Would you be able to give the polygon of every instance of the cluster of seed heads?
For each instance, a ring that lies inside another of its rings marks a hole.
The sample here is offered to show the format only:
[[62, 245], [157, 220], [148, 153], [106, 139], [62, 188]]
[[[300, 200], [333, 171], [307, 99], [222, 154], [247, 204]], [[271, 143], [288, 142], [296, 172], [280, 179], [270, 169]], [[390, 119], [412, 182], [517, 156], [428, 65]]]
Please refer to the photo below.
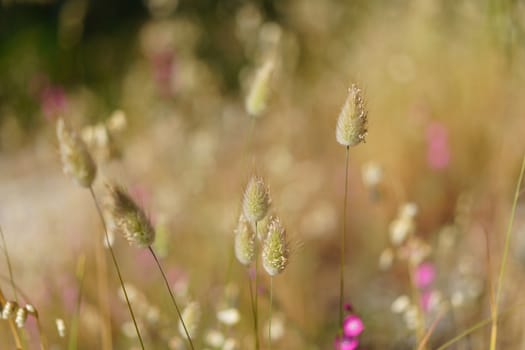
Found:
[[59, 149], [64, 173], [69, 176], [79, 185], [83, 187], [90, 187], [95, 179], [96, 173], [96, 166], [85, 144], [79, 136], [67, 125], [63, 119], [58, 119], [56, 127], [57, 136], [59, 144]]
[[338, 118], [336, 129], [336, 138], [339, 143], [347, 147], [354, 146], [365, 141], [367, 133], [367, 112], [365, 108], [362, 91], [356, 84], [352, 84], [348, 91], [348, 95], [343, 106]]
[[28, 304], [24, 306], [19, 306], [17, 302], [13, 301], [7, 301], [4, 305], [0, 305], [0, 312], [1, 318], [5, 320], [14, 319], [15, 323], [18, 328], [23, 328], [28, 317], [28, 315], [36, 315], [36, 310], [32, 305]]
[[108, 186], [110, 195], [110, 208], [109, 212], [112, 222], [114, 222], [117, 230], [122, 233], [131, 245], [144, 248], [148, 247], [154, 242], [155, 236], [155, 231], [152, 224], [142, 208], [139, 207], [124, 189], [118, 186]]
[[271, 201], [268, 188], [261, 177], [254, 176], [249, 181], [244, 193], [243, 202], [243, 212], [240, 217], [235, 233], [235, 239], [234, 244], [236, 256], [240, 263], [248, 266], [258, 257], [254, 256], [256, 251], [257, 237], [263, 244], [262, 253], [263, 266], [269, 275], [273, 276], [283, 272], [288, 263], [289, 255], [289, 246], [286, 235], [286, 232], [279, 219], [274, 215], [269, 214], [269, 209]]

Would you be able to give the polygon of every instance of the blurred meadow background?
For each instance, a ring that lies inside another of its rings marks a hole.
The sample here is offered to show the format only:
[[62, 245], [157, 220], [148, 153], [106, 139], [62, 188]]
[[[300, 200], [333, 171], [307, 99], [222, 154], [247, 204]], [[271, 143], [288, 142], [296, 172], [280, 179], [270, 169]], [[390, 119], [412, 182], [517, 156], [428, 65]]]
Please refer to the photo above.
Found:
[[[199, 308], [187, 318], [196, 349], [253, 350], [252, 283], [254, 271], [241, 265], [234, 256], [234, 237], [242, 207], [244, 188], [253, 174], [261, 175], [270, 190], [272, 211], [280, 217], [292, 246], [287, 267], [273, 279], [272, 345], [267, 336], [270, 278], [259, 269], [259, 336], [262, 349], [437, 349], [470, 327], [491, 318], [498, 282], [501, 276], [497, 349], [525, 349], [524, 289], [525, 285], [525, 200], [517, 200], [504, 273], [500, 270], [520, 167], [525, 150], [525, 2], [517, 0], [395, 0], [222, 0], [108, 0], [1, 0], [0, 13], [0, 223], [13, 274], [3, 253], [0, 260], [0, 287], [5, 299], [0, 305], [5, 312], [7, 300], [32, 305], [37, 310], [40, 330], [31, 309], [18, 332], [25, 349], [141, 349], [105, 244], [102, 226], [90, 193], [63, 174], [56, 132], [57, 119], [65, 120], [81, 137], [98, 166], [93, 191], [103, 205], [108, 183], [121, 184], [148, 215], [157, 233], [153, 244], [181, 309]], [[110, 239], [147, 349], [189, 349], [159, 271], [147, 249], [132, 247], [110, 228]], [[335, 142], [336, 123], [352, 82], [360, 85], [368, 114], [367, 141], [349, 149], [347, 209], [344, 213], [345, 181], [345, 147]], [[346, 219], [345, 271], [345, 314], [357, 317], [364, 330], [342, 343], [339, 330], [340, 236]], [[269, 90], [265, 109], [256, 117], [247, 112], [245, 99], [263, 67], [272, 67], [264, 88]], [[489, 349], [491, 326], [489, 321], [447, 348], [454, 349]], [[13, 330], [7, 320], [0, 320], [0, 349], [15, 349]], [[63, 320], [66, 334], [58, 334], [56, 319]]]

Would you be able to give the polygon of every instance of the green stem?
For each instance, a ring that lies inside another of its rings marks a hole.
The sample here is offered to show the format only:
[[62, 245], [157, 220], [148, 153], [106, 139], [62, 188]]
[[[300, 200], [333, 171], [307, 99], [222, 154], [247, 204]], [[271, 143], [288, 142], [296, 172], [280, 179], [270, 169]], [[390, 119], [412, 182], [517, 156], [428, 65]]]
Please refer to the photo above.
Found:
[[500, 300], [503, 283], [503, 279], [505, 274], [506, 263], [509, 251], [510, 245], [510, 241], [516, 210], [520, 192], [521, 185], [523, 178], [525, 170], [525, 157], [524, 155], [522, 162], [521, 168], [516, 188], [510, 216], [507, 229], [504, 248], [498, 279], [496, 293], [495, 297], [494, 312], [494, 316], [492, 320], [491, 336], [490, 345], [490, 350], [495, 350], [496, 346], [498, 322], [498, 318], [499, 300]]
[[346, 219], [347, 203], [348, 181], [348, 174], [349, 152], [349, 148], [347, 145], [346, 149], [345, 164], [345, 179], [344, 192], [343, 215], [343, 231], [341, 237], [341, 242], [340, 273], [340, 287], [339, 310], [339, 325], [342, 331], [343, 317], [343, 307], [344, 291], [345, 287], [344, 280], [345, 255], [346, 235]]
[[[254, 313], [255, 317], [254, 318], [254, 332], [255, 350], [259, 350], [260, 346], [259, 344], [258, 329], [258, 245], [256, 242], [255, 247], [255, 277], [254, 304], [254, 308], [255, 312]], [[257, 231], [257, 222], [256, 220], [254, 224], [255, 230], [256, 233]]]
[[109, 236], [106, 223], [103, 214], [92, 187], [89, 187], [90, 192], [95, 204], [96, 208], [104, 229], [106, 243], [108, 248], [110, 252], [111, 257], [116, 270], [121, 287], [126, 301], [127, 306], [129, 311], [137, 334], [142, 350], [145, 350], [144, 344], [138, 326], [128, 295], [127, 290], [126, 290], [119, 266], [109, 239]]
[[10, 260], [6, 243], [4, 234], [2, 229], [0, 226], [0, 233], [2, 240], [3, 249], [5, 256], [8, 268], [10, 282], [12, 287], [15, 300], [18, 304], [18, 301], [17, 290], [16, 290], [13, 276], [12, 267]]
[[269, 349], [271, 350], [272, 346], [271, 328], [272, 326], [272, 316], [273, 296], [273, 278], [274, 277], [270, 276], [270, 300], [269, 319], [268, 333]]
[[[437, 350], [443, 350], [447, 348], [477, 330], [487, 325], [493, 321], [495, 317], [490, 318], [486, 319], [479, 322], [462, 332], [436, 349]], [[520, 310], [524, 303], [517, 303], [504, 311], [500, 314], [502, 315], [514, 312]]]
[[188, 341], [192, 350], [194, 350], [194, 345], [186, 325], [184, 321], [180, 310], [177, 304], [173, 293], [171, 289], [170, 285], [162, 267], [159, 260], [152, 247], [150, 245], [148, 248], [156, 263], [161, 273], [167, 289], [168, 289], [170, 296], [177, 313], [182, 325]]
[[75, 311], [71, 323], [71, 328], [68, 347], [69, 350], [76, 350], [77, 346], [79, 317], [82, 299], [83, 286], [84, 282], [85, 262], [85, 256], [81, 255], [78, 260], [77, 265], [77, 281], [79, 288], [77, 298]]
[[252, 312], [252, 316], [254, 324], [255, 324], [255, 308], [253, 292], [251, 277], [250, 276], [249, 271], [247, 268], [247, 273], [250, 296], [250, 303]]

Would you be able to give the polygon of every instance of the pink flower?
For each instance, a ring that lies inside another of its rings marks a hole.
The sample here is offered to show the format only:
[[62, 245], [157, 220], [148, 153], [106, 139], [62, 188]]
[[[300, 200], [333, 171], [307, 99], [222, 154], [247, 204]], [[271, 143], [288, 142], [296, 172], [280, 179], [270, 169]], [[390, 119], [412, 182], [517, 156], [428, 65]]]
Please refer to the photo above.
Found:
[[418, 266], [416, 270], [415, 277], [415, 283], [417, 287], [422, 289], [427, 287], [431, 285], [433, 282], [435, 278], [435, 269], [434, 264], [426, 262], [428, 263], [423, 263]]
[[357, 349], [359, 345], [359, 341], [357, 339], [349, 338], [337, 338], [335, 342], [335, 350], [353, 350]]
[[360, 335], [362, 333], [364, 329], [364, 325], [362, 321], [358, 316], [354, 315], [349, 315], [344, 319], [343, 324], [343, 332], [346, 338], [347, 337], [356, 337]]
[[450, 152], [448, 138], [448, 133], [444, 125], [438, 122], [432, 122], [427, 128], [426, 132], [427, 138], [427, 162], [431, 169], [436, 170], [440, 170], [445, 169], [448, 165], [450, 161]]

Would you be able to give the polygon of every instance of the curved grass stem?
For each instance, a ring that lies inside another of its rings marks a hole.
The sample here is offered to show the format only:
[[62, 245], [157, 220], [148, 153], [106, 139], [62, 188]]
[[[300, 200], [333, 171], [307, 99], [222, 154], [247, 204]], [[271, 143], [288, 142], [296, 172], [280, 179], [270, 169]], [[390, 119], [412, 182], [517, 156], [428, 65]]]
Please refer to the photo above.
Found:
[[177, 304], [169, 283], [161, 264], [155, 252], [151, 246], [149, 246], [148, 249], [153, 257], [160, 271], [164, 281], [167, 289], [168, 289], [172, 302], [175, 308], [182, 325], [188, 341], [191, 348], [193, 350], [195, 349], [190, 335], [186, 325], [184, 321], [180, 310]]
[[497, 342], [498, 320], [498, 316], [499, 302], [501, 295], [503, 283], [503, 279], [505, 274], [507, 257], [508, 257], [510, 245], [510, 241], [514, 220], [522, 182], [525, 169], [525, 154], [522, 161], [522, 162], [514, 196], [510, 217], [508, 223], [505, 240], [503, 255], [497, 282], [496, 293], [494, 299], [493, 314], [491, 330], [490, 346], [490, 350], [495, 350]]
[[127, 306], [129, 311], [136, 331], [142, 350], [145, 349], [142, 337], [140, 333], [136, 319], [127, 293], [121, 273], [120, 268], [117, 261], [112, 247], [109, 240], [109, 237], [106, 223], [103, 216], [102, 211], [96, 197], [92, 187], [89, 187], [90, 193], [94, 201], [96, 208], [104, 229], [106, 243], [116, 270], [121, 287], [126, 301]]

